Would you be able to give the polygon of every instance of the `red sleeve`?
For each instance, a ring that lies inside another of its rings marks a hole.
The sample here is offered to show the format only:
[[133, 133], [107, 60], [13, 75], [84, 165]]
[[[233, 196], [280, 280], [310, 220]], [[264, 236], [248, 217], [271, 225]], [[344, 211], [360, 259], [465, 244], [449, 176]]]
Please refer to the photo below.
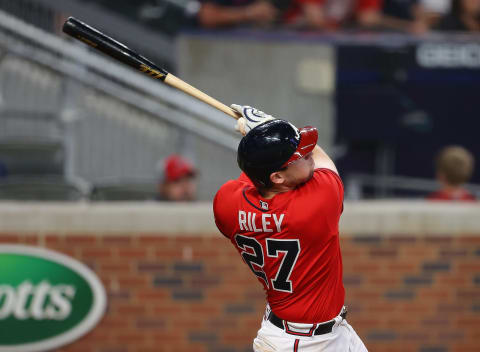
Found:
[[226, 233], [224, 226], [221, 220], [222, 218], [222, 208], [220, 207], [221, 201], [221, 193], [222, 189], [220, 189], [215, 196], [213, 202], [213, 210], [215, 223], [220, 232], [226, 237], [229, 238], [229, 237]]
[[241, 182], [242, 177], [248, 178], [242, 174], [239, 179], [229, 181], [222, 186], [216, 194], [213, 201], [213, 212], [216, 225], [220, 232], [226, 237], [230, 239], [237, 230], [237, 202], [239, 195], [241, 195], [242, 190], [245, 186], [245, 182]]
[[376, 10], [380, 11], [382, 7], [382, 0], [357, 0], [356, 9], [356, 13], [369, 10]]
[[243, 171], [236, 180], [231, 180], [224, 184], [217, 192], [214, 198], [213, 203], [213, 211], [216, 225], [220, 232], [228, 238], [226, 227], [227, 229], [227, 224], [221, 219], [225, 219], [228, 214], [228, 209], [231, 199], [231, 194], [234, 188], [234, 184], [239, 182], [244, 183], [249, 185], [253, 185], [252, 181], [248, 177]]
[[338, 223], [343, 210], [343, 204], [344, 190], [342, 182], [338, 174], [331, 170], [325, 168], [321, 168], [315, 170], [312, 178], [296, 190], [297, 194], [292, 200], [295, 211], [296, 220], [305, 226], [309, 226], [314, 222], [319, 228], [328, 229], [330, 234], [338, 234]]
[[332, 170], [325, 168], [320, 168], [314, 170], [314, 175], [311, 180], [306, 183], [301, 192], [303, 198], [306, 204], [310, 204], [310, 210], [314, 212], [319, 211], [325, 211], [333, 218], [339, 218], [343, 210], [344, 187], [340, 177], [337, 173]]
[[342, 181], [340, 177], [337, 173], [332, 170], [326, 168], [316, 169], [324, 176], [323, 178], [331, 187], [333, 194], [334, 199], [338, 205], [340, 215], [343, 211], [344, 193], [344, 186]]

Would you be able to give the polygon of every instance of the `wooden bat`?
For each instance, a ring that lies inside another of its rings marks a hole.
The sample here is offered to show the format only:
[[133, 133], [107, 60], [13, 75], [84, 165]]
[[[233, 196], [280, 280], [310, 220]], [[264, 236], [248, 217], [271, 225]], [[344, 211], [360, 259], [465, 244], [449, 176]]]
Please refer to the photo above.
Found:
[[115, 40], [96, 29], [84, 23], [73, 17], [69, 17], [63, 26], [63, 32], [91, 46], [107, 55], [144, 73], [155, 79], [159, 79], [165, 83], [186, 93], [201, 101], [206, 103], [219, 110], [236, 119], [240, 118], [241, 115], [229, 107], [220, 102], [168, 72], [164, 69], [159, 67], [152, 62], [141, 55], [135, 52], [123, 44]]

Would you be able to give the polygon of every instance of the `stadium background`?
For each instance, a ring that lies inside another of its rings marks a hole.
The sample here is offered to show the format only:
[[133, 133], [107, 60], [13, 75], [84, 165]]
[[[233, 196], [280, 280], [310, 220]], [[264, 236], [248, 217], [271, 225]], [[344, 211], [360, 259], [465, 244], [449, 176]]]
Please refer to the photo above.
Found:
[[[465, 34], [433, 35], [420, 38], [398, 33], [348, 33], [322, 34], [245, 29], [223, 32], [189, 30], [173, 34], [175, 22], [168, 29], [140, 25], [91, 1], [0, 1], [0, 73], [1, 81], [0, 154], [12, 173], [0, 183], [0, 243], [21, 243], [54, 249], [83, 261], [97, 273], [107, 289], [109, 306], [105, 317], [91, 333], [61, 351], [248, 351], [261, 319], [265, 300], [258, 284], [240, 260], [232, 261], [233, 249], [214, 229], [210, 201], [217, 187], [230, 178], [236, 177], [235, 150], [239, 139], [232, 131], [233, 122], [219, 112], [117, 64], [62, 36], [58, 28], [69, 14], [102, 29], [223, 102], [249, 104], [300, 125], [310, 123], [319, 127], [322, 144], [336, 161], [346, 186], [345, 214], [341, 229], [349, 319], [371, 351], [419, 351], [423, 352], [478, 351], [480, 344], [480, 226], [478, 205], [432, 204], [420, 200], [435, 187], [433, 161], [436, 150], [448, 144], [461, 144], [479, 156], [477, 99], [480, 86], [480, 48], [477, 37]], [[191, 157], [199, 169], [199, 203], [174, 205], [149, 202], [120, 204], [99, 201], [151, 199], [158, 175], [157, 163], [174, 151]], [[480, 196], [480, 176], [477, 167], [469, 190]], [[38, 202], [47, 200], [72, 202], [60, 205]]]

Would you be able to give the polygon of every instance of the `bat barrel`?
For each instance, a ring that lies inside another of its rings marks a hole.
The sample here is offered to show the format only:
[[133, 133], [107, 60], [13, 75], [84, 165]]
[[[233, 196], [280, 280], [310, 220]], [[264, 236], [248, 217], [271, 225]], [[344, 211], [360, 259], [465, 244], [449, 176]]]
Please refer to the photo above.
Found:
[[63, 31], [67, 34], [124, 63], [153, 77], [154, 78], [164, 80], [169, 73], [156, 65], [144, 57], [136, 53], [124, 45], [86, 24], [73, 17], [69, 17], [63, 26]]
[[214, 107], [236, 119], [242, 116], [232, 109], [178, 78], [159, 67], [144, 57], [131, 50], [131, 49], [94, 28], [84, 23], [73, 17], [69, 17], [63, 27], [63, 31], [67, 34], [91, 46], [109, 56], [127, 65], [143, 72], [153, 78], [162, 80], [165, 83], [182, 91]]

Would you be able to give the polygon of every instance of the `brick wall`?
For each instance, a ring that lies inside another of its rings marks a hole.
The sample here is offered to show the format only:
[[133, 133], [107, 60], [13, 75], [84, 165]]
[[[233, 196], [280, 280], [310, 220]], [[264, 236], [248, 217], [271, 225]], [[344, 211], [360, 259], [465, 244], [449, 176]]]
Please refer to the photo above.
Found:
[[[131, 224], [121, 220], [138, 212], [146, 213], [141, 207], [110, 209], [100, 216], [94, 232], [95, 219], [86, 216], [83, 204], [70, 212], [81, 214], [81, 221], [68, 217], [68, 207], [62, 206], [48, 215], [26, 207], [6, 211], [0, 204], [0, 244], [9, 243], [25, 244], [49, 248], [71, 256], [86, 264], [96, 272], [105, 286], [108, 294], [108, 311], [96, 328], [81, 339], [59, 350], [63, 352], [155, 352], [163, 351], [236, 352], [251, 351], [252, 341], [259, 327], [265, 304], [262, 288], [242, 261], [231, 244], [206, 223], [196, 229], [186, 223], [199, 224], [211, 210], [209, 204], [204, 210], [174, 211], [186, 217], [181, 226], [189, 231], [173, 233], [169, 224], [179, 220], [167, 221], [171, 215], [166, 208], [156, 208], [151, 213], [151, 221], [145, 218], [138, 222], [139, 231], [121, 231], [121, 227]], [[449, 210], [434, 221], [431, 210], [426, 212], [433, 225], [433, 231], [418, 232], [418, 227], [399, 209], [391, 210], [403, 217], [395, 222], [399, 225], [398, 233], [385, 231], [385, 222], [368, 220], [367, 213], [360, 216], [365, 225], [352, 224], [350, 219], [360, 219], [346, 206], [341, 244], [344, 264], [344, 281], [347, 293], [346, 303], [349, 307], [348, 319], [371, 351], [400, 352], [467, 352], [480, 351], [480, 243], [479, 208], [474, 208], [468, 217], [457, 209]], [[470, 230], [464, 233], [459, 226], [445, 231], [434, 227], [443, 221], [448, 227], [453, 223], [464, 224]], [[163, 220], [166, 224], [160, 233], [144, 226], [146, 221], [161, 229]], [[418, 224], [428, 223], [414, 210]], [[95, 207], [92, 212], [96, 216], [103, 211]], [[83, 227], [90, 229], [83, 233], [77, 230]], [[450, 223], [446, 214], [454, 214]], [[408, 203], [404, 209], [413, 209]], [[122, 225], [112, 229], [112, 224]], [[400, 231], [410, 226], [410, 231]], [[364, 212], [367, 207], [358, 207]], [[389, 218], [384, 213], [381, 219]]]
[[[251, 341], [256, 334], [264, 307], [264, 296], [261, 288], [229, 242], [218, 236], [171, 236], [159, 234], [137, 235], [42, 235], [22, 234], [0, 234], [0, 243], [19, 243], [43, 246], [70, 255], [91, 267], [99, 276], [108, 291], [108, 311], [96, 329], [80, 340], [60, 350], [67, 352], [85, 352], [232, 351], [251, 351]], [[435, 237], [429, 236], [356, 236], [341, 237], [344, 262], [344, 280], [349, 308], [349, 320], [371, 351], [469, 352], [480, 351], [480, 236]]]

